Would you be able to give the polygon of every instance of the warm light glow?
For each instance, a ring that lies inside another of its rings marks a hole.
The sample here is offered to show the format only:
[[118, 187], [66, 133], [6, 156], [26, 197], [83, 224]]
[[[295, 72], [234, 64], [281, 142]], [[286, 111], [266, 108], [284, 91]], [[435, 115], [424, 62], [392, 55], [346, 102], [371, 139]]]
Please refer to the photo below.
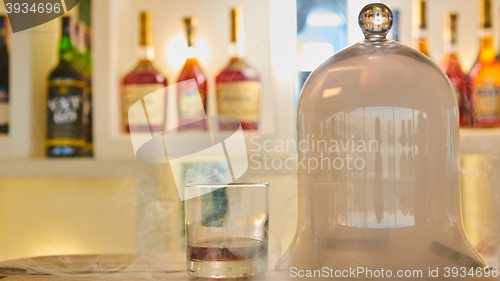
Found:
[[310, 43], [307, 43], [303, 45], [302, 59], [300, 60], [299, 67], [299, 71], [313, 71], [319, 66], [326, 60], [333, 55], [334, 51], [333, 45], [329, 43], [314, 42]]
[[323, 98], [326, 98], [336, 96], [341, 93], [342, 89], [342, 87], [337, 87], [335, 88], [325, 89], [322, 95]]
[[202, 38], [198, 38], [196, 43], [196, 47], [192, 50], [187, 46], [187, 42], [185, 38], [182, 34], [180, 34], [172, 38], [172, 40], [168, 43], [166, 53], [167, 51], [167, 55], [168, 61], [171, 67], [176, 70], [182, 67], [187, 58], [196, 56], [202, 64], [207, 64], [209, 59], [210, 53], [209, 47], [207, 41]]
[[315, 13], [317, 14], [312, 14], [308, 17], [307, 22], [310, 27], [314, 27], [333, 26], [338, 26], [342, 24], [343, 20], [340, 16], [336, 14], [320, 13]]
[[276, 77], [279, 81], [283, 81], [292, 82], [297, 66], [297, 49], [289, 46], [297, 46], [296, 17], [296, 1], [282, 0], [274, 0], [270, 2], [270, 27], [271, 61], [273, 70]]

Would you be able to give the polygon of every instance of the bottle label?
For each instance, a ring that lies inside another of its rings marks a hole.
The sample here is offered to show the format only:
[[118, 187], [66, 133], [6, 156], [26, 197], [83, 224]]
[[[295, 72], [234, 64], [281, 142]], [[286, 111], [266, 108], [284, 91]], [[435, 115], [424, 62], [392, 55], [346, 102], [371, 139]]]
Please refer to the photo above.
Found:
[[475, 89], [476, 92], [478, 117], [482, 119], [494, 119], [499, 118], [500, 110], [500, 89], [497, 85], [491, 84], [483, 84]]
[[8, 94], [5, 88], [0, 88], [0, 126], [4, 126], [8, 125], [9, 121], [9, 107]]
[[86, 83], [82, 81], [68, 80], [53, 80], [49, 82], [49, 90], [47, 103], [48, 113], [48, 131], [47, 135], [46, 146], [68, 146], [85, 148], [85, 142], [83, 130], [84, 125], [83, 116], [83, 105], [85, 93]]
[[199, 92], [197, 87], [186, 87], [179, 90], [179, 115], [180, 119], [194, 119], [199, 120], [204, 119], [206, 115], [203, 104], [205, 103], [204, 98], [204, 94], [201, 92]]
[[[144, 121], [145, 113], [143, 107], [131, 107], [138, 101], [139, 101], [146, 96], [165, 87], [163, 84], [133, 84], [124, 86], [123, 91], [123, 108], [122, 112], [123, 114], [122, 119], [125, 126], [148, 126], [149, 124]], [[151, 95], [148, 99], [144, 99], [151, 126], [160, 126], [164, 125], [165, 119], [166, 93], [165, 91], [165, 95]]]
[[240, 120], [248, 122], [257, 122], [259, 114], [259, 105], [261, 89], [261, 83], [258, 81], [242, 81], [238, 82], [235, 82], [220, 84], [217, 87], [219, 114], [222, 116], [227, 116], [234, 117]]

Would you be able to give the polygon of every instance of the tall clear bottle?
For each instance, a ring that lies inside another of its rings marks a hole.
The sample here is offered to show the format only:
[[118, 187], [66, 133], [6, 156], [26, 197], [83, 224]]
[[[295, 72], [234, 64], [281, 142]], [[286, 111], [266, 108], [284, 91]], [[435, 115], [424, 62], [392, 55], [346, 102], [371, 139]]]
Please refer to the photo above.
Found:
[[413, 32], [412, 30], [413, 43], [413, 47], [429, 57], [429, 46], [430, 46], [427, 28], [427, 4], [425, 0], [413, 0], [413, 5], [412, 26]]
[[[230, 116], [239, 119], [244, 130], [257, 130], [259, 126], [259, 112], [261, 92], [261, 83], [259, 75], [251, 66], [247, 64], [244, 58], [244, 46], [243, 7], [236, 7], [231, 10], [231, 28], [230, 59], [228, 65], [224, 68], [216, 78], [218, 106], [219, 115], [224, 116]], [[237, 129], [239, 123], [221, 122], [219, 125], [220, 130], [232, 130]]]
[[7, 134], [9, 131], [9, 66], [9, 56], [7, 44], [8, 24], [8, 16], [0, 16], [0, 134]]
[[50, 73], [48, 81], [47, 114], [47, 119], [48, 123], [46, 141], [46, 153], [48, 157], [73, 157], [84, 156], [86, 147], [84, 135], [83, 105], [87, 84], [84, 76], [74, 63], [74, 50], [71, 39], [70, 30], [73, 20], [66, 16], [62, 18], [62, 34], [59, 49], [59, 63], [55, 69]]
[[[185, 63], [178, 79], [177, 92], [178, 102], [179, 122], [178, 131], [195, 130], [207, 130], [207, 122], [194, 122], [205, 118], [207, 107], [207, 80], [205, 75], [196, 56], [196, 46], [197, 38], [198, 18], [196, 17], [185, 17], [184, 21], [186, 32], [186, 36], [188, 47], [188, 57]], [[193, 82], [187, 81], [194, 78]], [[188, 82], [180, 83], [184, 81]]]
[[463, 72], [457, 54], [458, 15], [453, 13], [446, 13], [443, 15], [444, 29], [443, 37], [444, 39], [444, 54], [441, 60], [440, 65], [443, 70], [451, 81], [455, 91], [460, 113], [460, 127], [470, 127], [473, 123], [470, 112], [470, 94], [467, 75]]
[[471, 82], [472, 91], [471, 100], [471, 113], [475, 122], [475, 127], [485, 128], [486, 127], [496, 127], [500, 126], [500, 62], [495, 59], [497, 55], [494, 46], [492, 19], [492, 0], [479, 0], [479, 6], [480, 50], [478, 58], [475, 64], [472, 68], [469, 75]]
[[140, 13], [139, 60], [135, 68], [124, 77], [122, 84], [122, 115], [123, 129], [126, 133], [131, 131], [136, 132], [164, 131], [166, 124], [166, 95], [153, 95], [156, 100], [150, 99], [143, 99], [148, 109], [148, 121], [145, 120], [143, 109], [135, 111], [133, 109], [129, 112], [133, 104], [148, 95], [167, 86], [167, 80], [153, 65], [154, 56], [153, 37], [153, 15], [152, 11], [147, 10]]

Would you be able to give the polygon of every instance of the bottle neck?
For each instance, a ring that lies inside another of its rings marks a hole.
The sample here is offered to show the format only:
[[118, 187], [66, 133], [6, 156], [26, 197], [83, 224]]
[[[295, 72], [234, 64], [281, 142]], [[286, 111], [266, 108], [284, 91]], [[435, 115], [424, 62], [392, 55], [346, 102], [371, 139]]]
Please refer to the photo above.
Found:
[[495, 60], [497, 55], [495, 50], [494, 45], [493, 33], [491, 28], [485, 28], [480, 30], [480, 49], [479, 60], [485, 62], [490, 62]]
[[231, 42], [229, 46], [229, 56], [231, 60], [241, 60], [244, 58], [245, 54], [244, 45], [240, 42]]
[[59, 54], [59, 58], [60, 62], [68, 63], [72, 63], [74, 58], [74, 54], [71, 37], [69, 33], [63, 33], [60, 41]]
[[427, 32], [425, 29], [421, 29], [416, 32], [414, 32], [414, 47], [422, 53], [428, 56], [429, 56], [429, 41]]
[[456, 38], [450, 37], [452, 38], [448, 37], [445, 36], [444, 41], [444, 49], [443, 49], [445, 54], [456, 54], [457, 52], [457, 42]]
[[141, 45], [138, 50], [138, 56], [139, 62], [144, 63], [149, 63], [153, 61], [155, 57], [154, 49], [153, 46]]

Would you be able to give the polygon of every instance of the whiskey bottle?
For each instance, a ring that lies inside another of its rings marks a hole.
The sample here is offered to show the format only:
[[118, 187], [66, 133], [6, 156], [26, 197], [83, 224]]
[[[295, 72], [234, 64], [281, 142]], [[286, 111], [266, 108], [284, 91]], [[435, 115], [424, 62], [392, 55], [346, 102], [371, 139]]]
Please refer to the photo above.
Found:
[[[186, 31], [186, 36], [188, 47], [188, 56], [177, 82], [178, 111], [179, 113], [179, 122], [178, 131], [195, 130], [207, 130], [207, 122], [194, 122], [205, 119], [207, 107], [207, 84], [206, 77], [201, 68], [196, 55], [197, 25], [199, 20], [195, 17], [186, 17], [184, 20]], [[188, 82], [191, 79], [196, 79]]]
[[426, 55], [429, 56], [429, 41], [427, 29], [427, 4], [425, 0], [413, 0], [413, 8], [412, 6], [413, 11], [412, 20], [413, 30], [412, 35], [414, 48]]
[[[255, 70], [247, 64], [244, 58], [244, 42], [243, 15], [243, 9], [240, 7], [235, 7], [231, 12], [231, 28], [230, 59], [228, 64], [219, 74], [216, 79], [218, 110], [220, 116], [229, 116], [239, 119], [244, 130], [257, 130], [259, 126], [259, 110], [261, 91], [261, 84], [259, 76]], [[230, 122], [220, 122], [219, 127], [220, 130], [233, 130], [238, 128], [239, 124]]]
[[167, 93], [163, 95], [155, 95], [156, 100], [150, 99], [143, 99], [148, 110], [148, 121], [144, 121], [145, 111], [131, 109], [132, 105], [146, 96], [167, 86], [167, 80], [154, 66], [152, 62], [154, 59], [153, 34], [153, 16], [152, 11], [147, 10], [140, 13], [139, 60], [136, 67], [124, 77], [122, 84], [122, 112], [123, 130], [126, 132], [150, 132], [150, 130], [160, 131], [165, 129], [166, 125], [166, 105], [167, 101], [166, 97]]
[[453, 13], [447, 13], [443, 15], [444, 31], [443, 35], [444, 41], [444, 54], [441, 59], [440, 66], [447, 75], [451, 82], [454, 88], [459, 108], [460, 124], [461, 127], [470, 127], [473, 123], [471, 119], [470, 108], [470, 94], [467, 75], [463, 72], [457, 55], [457, 27], [458, 15]]
[[9, 57], [7, 45], [8, 24], [8, 20], [7, 16], [0, 16], [0, 134], [7, 134], [9, 130], [9, 69]]
[[62, 18], [62, 34], [59, 49], [59, 63], [55, 69], [50, 73], [48, 81], [48, 94], [47, 105], [48, 127], [46, 141], [46, 152], [48, 157], [75, 157], [82, 156], [86, 147], [83, 128], [83, 102], [87, 85], [84, 77], [81, 72], [74, 64], [74, 55], [70, 32], [70, 27], [72, 23], [72, 19], [66, 16]]
[[500, 63], [496, 59], [496, 53], [494, 48], [492, 18], [492, 0], [479, 0], [480, 50], [478, 58], [475, 64], [472, 68], [469, 75], [471, 82], [471, 112], [473, 120], [475, 120], [475, 127], [485, 128], [486, 127], [496, 127], [500, 126]]

